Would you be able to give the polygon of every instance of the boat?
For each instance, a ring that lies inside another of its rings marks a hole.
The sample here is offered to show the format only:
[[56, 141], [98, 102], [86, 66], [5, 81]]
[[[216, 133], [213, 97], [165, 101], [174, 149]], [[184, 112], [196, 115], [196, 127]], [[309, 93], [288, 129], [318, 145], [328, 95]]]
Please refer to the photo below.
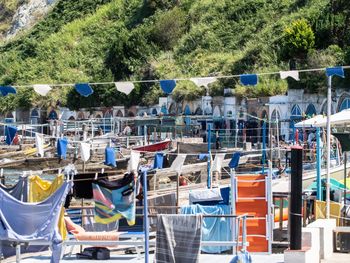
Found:
[[165, 140], [151, 144], [147, 145], [133, 147], [132, 149], [137, 151], [146, 152], [154, 152], [166, 150], [168, 148], [169, 148], [171, 141], [170, 139], [165, 139]]

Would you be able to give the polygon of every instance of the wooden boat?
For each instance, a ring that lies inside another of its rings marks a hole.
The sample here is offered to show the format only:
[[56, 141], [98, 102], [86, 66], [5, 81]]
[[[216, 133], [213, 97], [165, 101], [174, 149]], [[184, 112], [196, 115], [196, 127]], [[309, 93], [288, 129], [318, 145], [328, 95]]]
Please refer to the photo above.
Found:
[[170, 139], [165, 139], [165, 140], [151, 144], [142, 146], [138, 146], [131, 148], [134, 150], [148, 152], [153, 152], [162, 151], [168, 148], [169, 148], [171, 141]]

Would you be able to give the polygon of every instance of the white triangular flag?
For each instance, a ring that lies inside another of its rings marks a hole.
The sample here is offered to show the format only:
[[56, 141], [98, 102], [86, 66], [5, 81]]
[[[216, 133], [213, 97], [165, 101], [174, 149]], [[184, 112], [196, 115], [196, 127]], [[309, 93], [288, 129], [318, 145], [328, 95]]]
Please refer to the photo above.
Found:
[[224, 160], [225, 156], [225, 154], [219, 153], [221, 154], [216, 154], [214, 160], [212, 164], [212, 172], [217, 172], [221, 173], [222, 168], [222, 164]]
[[39, 133], [36, 133], [35, 136], [36, 151], [39, 156], [44, 157], [44, 135]]
[[280, 75], [281, 79], [287, 79], [285, 78], [290, 77], [298, 81], [300, 80], [299, 77], [299, 71], [293, 70], [291, 71], [280, 71]]
[[204, 77], [202, 78], [190, 78], [191, 81], [199, 87], [203, 86], [206, 87], [210, 84], [218, 80], [214, 77]]
[[40, 95], [44, 96], [48, 95], [47, 94], [51, 89], [52, 88], [48, 85], [44, 84], [35, 84], [34, 86], [33, 84], [34, 91]]
[[129, 95], [132, 91], [134, 88], [134, 84], [131, 82], [115, 82], [116, 89], [120, 92], [125, 93], [127, 95]]
[[80, 147], [80, 152], [81, 158], [83, 162], [87, 162], [90, 158], [90, 147], [91, 147], [89, 143], [87, 143], [81, 142]]
[[140, 152], [135, 151], [131, 151], [130, 158], [128, 164], [128, 172], [136, 172], [138, 171], [138, 167], [140, 160]]
[[170, 168], [172, 171], [176, 171], [177, 173], [181, 173], [182, 167], [186, 158], [186, 154], [178, 154], [176, 158], [173, 162]]

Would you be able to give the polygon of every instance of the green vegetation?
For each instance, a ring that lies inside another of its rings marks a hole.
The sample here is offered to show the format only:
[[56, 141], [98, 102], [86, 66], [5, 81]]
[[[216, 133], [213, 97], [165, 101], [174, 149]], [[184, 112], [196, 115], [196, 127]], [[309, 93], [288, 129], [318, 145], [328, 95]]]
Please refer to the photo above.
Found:
[[[320, 67], [350, 63], [350, 2], [346, 0], [283, 0], [279, 1], [267, 0], [131, 0], [88, 0], [70, 1], [60, 0], [46, 17], [29, 31], [8, 43], [4, 43], [0, 48], [0, 84], [13, 85], [36, 83], [65, 83], [155, 79], [164, 78], [223, 75], [284, 70]], [[0, 113], [18, 107], [26, 108], [31, 105], [51, 105], [58, 102], [71, 108], [119, 105], [155, 104], [162, 92], [157, 84], [139, 83], [133, 92], [128, 96], [118, 92], [113, 85], [93, 86], [94, 95], [86, 98], [80, 96], [70, 87], [58, 88], [47, 98], [42, 98], [27, 88], [20, 88], [17, 95], [6, 98], [0, 98]], [[222, 79], [210, 87], [210, 95], [223, 95], [223, 88], [236, 88], [236, 93], [248, 96], [265, 96], [285, 93], [288, 88], [303, 88], [310, 92], [323, 92], [325, 87], [324, 73], [303, 73], [300, 82], [279, 80], [278, 76], [264, 76], [259, 79], [259, 84], [253, 88], [240, 87], [237, 79]], [[206, 93], [204, 89], [198, 88], [189, 81], [179, 82], [173, 94], [175, 101], [196, 99]], [[11, 3], [6, 10], [15, 10], [17, 1], [0, 0], [0, 7], [7, 3]], [[337, 80], [338, 87], [346, 87], [347, 80]], [[9, 22], [1, 16], [0, 26]]]

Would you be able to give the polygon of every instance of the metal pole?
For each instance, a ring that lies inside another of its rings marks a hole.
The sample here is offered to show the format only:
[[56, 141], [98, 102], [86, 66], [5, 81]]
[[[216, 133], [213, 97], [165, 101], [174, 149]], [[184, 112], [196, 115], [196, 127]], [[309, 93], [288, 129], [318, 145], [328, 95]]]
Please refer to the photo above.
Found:
[[[231, 214], [234, 215], [236, 214], [236, 202], [235, 193], [237, 192], [236, 189], [236, 184], [235, 169], [230, 169], [230, 192], [231, 210]], [[238, 240], [236, 240], [236, 218], [232, 218], [231, 226], [232, 232], [232, 241], [234, 242], [238, 242]], [[233, 249], [232, 251], [234, 255], [235, 250]], [[235, 245], [238, 246], [238, 244]]]
[[149, 261], [149, 228], [148, 211], [147, 192], [147, 172], [146, 170], [143, 174], [143, 182], [144, 200], [143, 198], [144, 206], [144, 223], [145, 241], [145, 263], [148, 263]]
[[328, 76], [328, 84], [327, 103], [327, 165], [326, 184], [326, 218], [329, 219], [330, 217], [330, 160], [331, 146], [330, 137], [331, 133], [330, 128], [331, 105], [331, 92], [332, 80], [332, 76]]
[[276, 123], [277, 127], [276, 134], [276, 138], [277, 136], [276, 140], [277, 144], [278, 158], [279, 162], [281, 159], [281, 154], [280, 147], [279, 143], [280, 145], [279, 136], [280, 136], [279, 133], [279, 121], [277, 116]]
[[[347, 153], [348, 152], [344, 151], [344, 178], [344, 186], [345, 184], [344, 191], [344, 206], [346, 207], [347, 203], [346, 205], [346, 201], [347, 185], [347, 171], [346, 167], [347, 163]], [[346, 217], [346, 209], [344, 209], [344, 217]]]
[[301, 146], [293, 146], [291, 152], [291, 184], [290, 207], [289, 217], [290, 221], [290, 250], [300, 250], [302, 245], [301, 240], [302, 242], [302, 152], [303, 150]]
[[317, 184], [317, 200], [322, 200], [322, 194], [321, 175], [321, 158], [320, 139], [320, 128], [316, 128], [316, 170], [317, 176], [316, 180]]
[[21, 260], [21, 246], [18, 242], [16, 245], [16, 263], [19, 263]]
[[264, 119], [263, 126], [263, 136], [262, 140], [263, 144], [262, 155], [262, 174], [264, 174], [265, 167], [263, 166], [265, 166], [266, 152], [266, 122]]
[[208, 152], [209, 158], [208, 156], [207, 173], [208, 173], [207, 180], [207, 187], [210, 188], [211, 188], [211, 124], [208, 124], [207, 132], [208, 136], [208, 140], [207, 138], [208, 144]]

